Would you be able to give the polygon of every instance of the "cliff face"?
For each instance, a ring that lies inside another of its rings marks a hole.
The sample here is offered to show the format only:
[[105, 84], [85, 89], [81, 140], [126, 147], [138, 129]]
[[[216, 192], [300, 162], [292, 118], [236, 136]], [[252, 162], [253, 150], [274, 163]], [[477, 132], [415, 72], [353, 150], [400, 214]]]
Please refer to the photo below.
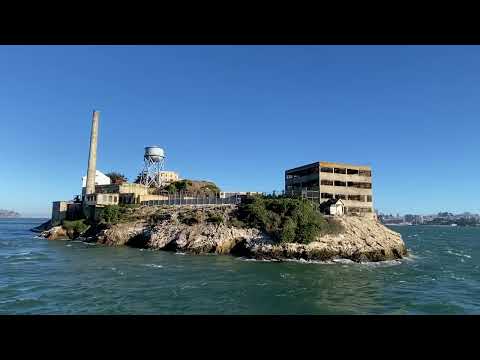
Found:
[[211, 207], [207, 209], [193, 210], [186, 206], [172, 208], [152, 220], [151, 214], [136, 215], [135, 219], [100, 231], [94, 236], [94, 240], [102, 244], [113, 246], [121, 245], [162, 250], [189, 252], [198, 254], [203, 253], [229, 254], [260, 259], [282, 259], [329, 260], [339, 258], [349, 259], [357, 262], [364, 261], [379, 261], [397, 259], [407, 255], [406, 247], [400, 235], [384, 226], [376, 220], [357, 217], [338, 217], [345, 230], [339, 235], [325, 235], [306, 245], [293, 243], [277, 244], [269, 236], [257, 229], [233, 227], [228, 221], [216, 224], [208, 222], [208, 216], [215, 214], [227, 220], [234, 207]]
[[356, 217], [342, 217], [338, 218], [346, 231], [337, 235], [325, 235], [306, 245], [293, 243], [281, 244], [270, 244], [255, 240], [244, 242], [234, 250], [243, 255], [261, 259], [289, 259], [319, 260], [323, 261], [341, 258], [352, 260], [356, 262], [371, 261], [380, 261], [398, 259], [407, 255], [407, 249], [400, 235], [384, 226], [376, 220]]

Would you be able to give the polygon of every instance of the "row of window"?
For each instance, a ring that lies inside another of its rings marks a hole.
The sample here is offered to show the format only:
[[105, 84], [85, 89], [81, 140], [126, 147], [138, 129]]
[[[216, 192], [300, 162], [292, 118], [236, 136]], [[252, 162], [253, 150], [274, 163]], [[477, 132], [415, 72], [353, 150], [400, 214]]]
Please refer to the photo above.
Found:
[[322, 180], [320, 181], [321, 185], [332, 186], [336, 186], [351, 187], [358, 188], [369, 189], [373, 188], [371, 183], [359, 182], [349, 182], [351, 181], [346, 182], [337, 180]]
[[321, 193], [321, 198], [324, 199], [331, 199], [336, 198], [334, 199], [348, 200], [366, 202], [372, 202], [372, 196], [370, 195], [354, 195], [334, 194], [336, 195], [329, 193]]
[[321, 167], [320, 170], [322, 172], [331, 173], [342, 174], [353, 175], [357, 175], [371, 177], [371, 171], [369, 170], [362, 170], [346, 168], [339, 168], [325, 167]]
[[91, 195], [87, 195], [87, 201], [96, 201], [98, 195], [98, 201], [103, 201], [112, 203], [110, 202], [116, 203], [117, 201], [117, 196], [113, 195], [99, 194], [93, 194]]

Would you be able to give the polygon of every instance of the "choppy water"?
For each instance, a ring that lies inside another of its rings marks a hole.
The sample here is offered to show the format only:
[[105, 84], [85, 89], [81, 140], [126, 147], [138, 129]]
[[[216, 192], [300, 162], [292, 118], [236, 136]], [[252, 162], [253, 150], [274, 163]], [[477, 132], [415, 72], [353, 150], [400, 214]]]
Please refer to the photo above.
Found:
[[317, 263], [248, 261], [228, 256], [199, 256], [125, 248], [114, 248], [69, 241], [49, 241], [35, 237], [28, 229], [43, 222], [37, 219], [0, 219], [0, 314], [480, 314], [480, 228], [406, 226], [393, 228], [401, 233], [412, 255], [409, 259], [382, 263], [356, 264], [341, 262], [326, 264]]

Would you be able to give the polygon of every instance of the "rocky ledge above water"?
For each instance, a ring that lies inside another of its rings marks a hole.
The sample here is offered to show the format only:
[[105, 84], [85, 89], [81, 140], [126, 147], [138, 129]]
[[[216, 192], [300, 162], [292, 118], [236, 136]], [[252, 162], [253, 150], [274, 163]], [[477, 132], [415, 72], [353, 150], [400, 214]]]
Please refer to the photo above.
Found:
[[[376, 220], [353, 216], [335, 217], [335, 221], [341, 224], [343, 230], [339, 233], [320, 236], [308, 244], [290, 243], [280, 243], [258, 228], [235, 226], [232, 216], [236, 206], [213, 206], [201, 208], [194, 208], [187, 206], [177, 206], [163, 209], [143, 207], [131, 211], [131, 215], [128, 219], [115, 225], [91, 227], [83, 236], [85, 240], [111, 246], [128, 246], [142, 248], [203, 254], [207, 253], [228, 254], [258, 259], [282, 260], [297, 259], [326, 261], [336, 259], [349, 259], [356, 262], [393, 260], [401, 258], [407, 255], [406, 247], [399, 233], [394, 232]], [[66, 231], [60, 227], [55, 227], [42, 233], [44, 237], [52, 239], [69, 237]]]

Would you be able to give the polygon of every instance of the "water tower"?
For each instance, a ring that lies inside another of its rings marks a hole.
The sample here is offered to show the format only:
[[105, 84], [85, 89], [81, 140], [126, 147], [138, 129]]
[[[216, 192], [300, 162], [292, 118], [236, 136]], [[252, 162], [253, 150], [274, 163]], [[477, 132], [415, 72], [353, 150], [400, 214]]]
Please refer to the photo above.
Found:
[[144, 158], [144, 166], [141, 178], [140, 183], [148, 187], [153, 186], [159, 188], [161, 187], [160, 171], [164, 170], [165, 155], [165, 151], [161, 147], [157, 146], [151, 146], [145, 147]]

